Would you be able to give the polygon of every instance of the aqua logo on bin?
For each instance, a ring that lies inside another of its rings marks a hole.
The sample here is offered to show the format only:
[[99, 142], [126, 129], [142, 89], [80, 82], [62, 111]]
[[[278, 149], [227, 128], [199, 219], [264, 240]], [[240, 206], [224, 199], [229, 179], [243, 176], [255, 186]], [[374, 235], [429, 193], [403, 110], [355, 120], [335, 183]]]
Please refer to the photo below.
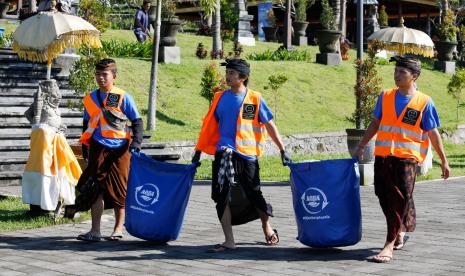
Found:
[[302, 194], [301, 199], [302, 204], [305, 210], [310, 214], [317, 214], [321, 212], [329, 203], [325, 194], [322, 190], [319, 189], [314, 187], [310, 187]]
[[135, 188], [135, 197], [136, 201], [140, 206], [144, 207], [148, 207], [154, 204], [158, 201], [159, 195], [159, 191], [158, 187], [154, 184], [150, 183], [146, 183], [142, 185]]

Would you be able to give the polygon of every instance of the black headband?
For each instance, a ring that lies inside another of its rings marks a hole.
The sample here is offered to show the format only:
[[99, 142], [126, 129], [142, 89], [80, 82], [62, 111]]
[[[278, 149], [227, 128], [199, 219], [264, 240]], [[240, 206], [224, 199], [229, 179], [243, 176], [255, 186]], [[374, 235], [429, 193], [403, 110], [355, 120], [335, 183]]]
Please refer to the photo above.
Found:
[[415, 59], [398, 56], [393, 56], [395, 57], [391, 57], [389, 61], [391, 62], [394, 61], [396, 62], [396, 66], [403, 67], [409, 70], [414, 74], [416, 74], [420, 75], [421, 71], [421, 63], [417, 60]]
[[226, 66], [227, 69], [232, 69], [237, 71], [247, 76], [251, 75], [250, 74], [250, 66], [245, 60], [241, 59], [227, 59], [225, 62], [221, 63], [221, 66]]

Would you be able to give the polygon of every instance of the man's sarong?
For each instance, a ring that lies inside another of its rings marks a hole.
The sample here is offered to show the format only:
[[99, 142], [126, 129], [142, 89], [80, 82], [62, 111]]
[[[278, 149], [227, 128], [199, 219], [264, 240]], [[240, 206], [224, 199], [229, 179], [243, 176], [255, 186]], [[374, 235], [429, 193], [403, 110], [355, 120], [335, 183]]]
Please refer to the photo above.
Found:
[[115, 207], [124, 208], [127, 190], [127, 183], [129, 174], [130, 156], [128, 149], [129, 143], [119, 148], [114, 149], [106, 148], [91, 138], [89, 150], [88, 165], [78, 182], [77, 187], [78, 195], [76, 199], [76, 203], [72, 211], [85, 211], [89, 210], [100, 194], [103, 194], [104, 202], [104, 208], [109, 209]]
[[395, 240], [400, 231], [411, 232], [415, 231], [416, 221], [416, 216], [415, 207], [413, 199], [413, 193], [416, 176], [416, 168], [417, 162], [413, 159], [399, 158], [392, 156], [384, 157], [376, 156], [375, 161], [375, 173], [374, 177], [375, 193], [378, 196], [380, 204], [387, 221], [387, 242], [391, 242]]
[[223, 186], [220, 190], [220, 185], [218, 182], [218, 175], [223, 152], [216, 152], [212, 168], [212, 198], [216, 204], [217, 214], [220, 221], [227, 204], [229, 204], [232, 218], [232, 225], [240, 225], [259, 218], [258, 209], [270, 216], [273, 216], [272, 210], [272, 206], [266, 202], [260, 189], [259, 167], [258, 160], [251, 161], [242, 158], [237, 154], [233, 152], [232, 161], [235, 173], [235, 184], [231, 184], [227, 177]]

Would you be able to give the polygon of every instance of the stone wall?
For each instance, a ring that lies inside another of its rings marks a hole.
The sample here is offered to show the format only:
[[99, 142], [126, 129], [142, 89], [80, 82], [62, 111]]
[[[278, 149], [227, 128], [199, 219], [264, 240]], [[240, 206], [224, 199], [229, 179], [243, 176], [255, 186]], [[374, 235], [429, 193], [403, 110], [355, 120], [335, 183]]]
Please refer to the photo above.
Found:
[[[288, 136], [282, 136], [287, 150], [294, 154], [343, 154], [348, 153], [348, 150], [346, 140], [347, 136], [345, 131], [340, 132], [326, 132], [290, 135]], [[165, 142], [167, 152], [181, 153], [180, 161], [190, 161], [194, 151], [195, 143], [194, 141], [178, 141], [176, 142]], [[465, 144], [465, 125], [460, 125], [457, 130], [452, 134], [442, 133], [443, 139], [456, 144]], [[268, 138], [265, 148], [265, 156], [278, 155], [279, 151], [270, 138]], [[202, 158], [212, 158], [204, 154], [203, 154]]]
[[[287, 150], [294, 154], [316, 154], [321, 153], [328, 154], [347, 153], [348, 151], [346, 141], [346, 132], [323, 132], [321, 133], [299, 134], [295, 135], [285, 136], [282, 138]], [[180, 161], [186, 161], [190, 160], [193, 154], [195, 145], [195, 141], [178, 141], [176, 142], [166, 142], [165, 151], [180, 153], [181, 157]], [[270, 138], [268, 138], [265, 148], [265, 156], [274, 155], [278, 155], [279, 151]], [[206, 157], [204, 153], [203, 157]]]

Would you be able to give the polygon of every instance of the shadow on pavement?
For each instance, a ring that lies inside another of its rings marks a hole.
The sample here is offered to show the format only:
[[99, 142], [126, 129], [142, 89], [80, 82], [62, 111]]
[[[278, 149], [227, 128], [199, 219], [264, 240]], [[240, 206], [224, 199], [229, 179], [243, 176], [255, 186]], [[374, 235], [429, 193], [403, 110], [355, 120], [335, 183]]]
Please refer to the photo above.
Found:
[[[380, 249], [378, 248], [350, 249], [350, 247], [344, 248], [329, 248], [321, 249], [306, 247], [286, 247], [282, 245], [272, 247], [253, 243], [238, 243], [238, 248], [233, 251], [218, 253], [209, 253], [206, 251], [214, 246], [212, 244], [204, 245], [178, 245], [160, 244], [139, 240], [123, 240], [115, 242], [106, 241], [96, 242], [84, 242], [76, 240], [75, 237], [63, 236], [39, 237], [15, 237], [3, 235], [0, 238], [0, 249], [47, 251], [53, 250], [60, 251], [89, 252], [114, 252], [116, 256], [102, 257], [98, 257], [94, 260], [126, 261], [141, 260], [182, 260], [217, 259], [240, 260], [265, 260], [288, 261], [326, 261], [349, 260], [357, 260], [364, 261]], [[140, 251], [140, 256], [124, 256], [124, 252], [135, 252]]]

